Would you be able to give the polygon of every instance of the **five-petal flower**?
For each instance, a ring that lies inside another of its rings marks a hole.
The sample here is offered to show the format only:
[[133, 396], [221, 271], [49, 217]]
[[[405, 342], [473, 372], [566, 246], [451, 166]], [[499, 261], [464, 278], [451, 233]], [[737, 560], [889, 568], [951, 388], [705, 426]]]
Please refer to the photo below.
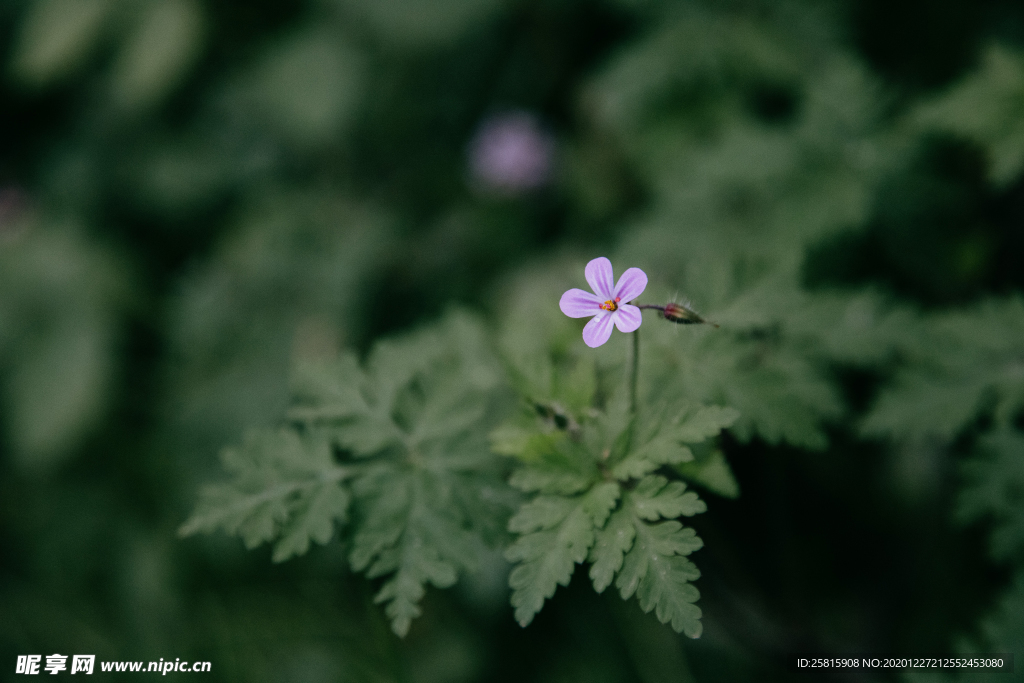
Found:
[[593, 316], [583, 330], [583, 339], [588, 346], [595, 348], [605, 343], [610, 337], [613, 323], [621, 332], [628, 333], [638, 329], [642, 321], [640, 308], [627, 303], [640, 295], [646, 287], [648, 278], [640, 268], [630, 268], [623, 273], [616, 284], [611, 263], [605, 256], [590, 260], [585, 269], [585, 276], [594, 293], [575, 288], [564, 293], [559, 304], [563, 313], [574, 318]]

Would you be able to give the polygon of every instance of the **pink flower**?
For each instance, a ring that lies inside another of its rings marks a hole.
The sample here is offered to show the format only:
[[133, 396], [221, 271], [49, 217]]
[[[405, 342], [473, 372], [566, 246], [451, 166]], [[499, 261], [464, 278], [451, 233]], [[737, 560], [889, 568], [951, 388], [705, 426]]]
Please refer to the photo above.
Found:
[[585, 268], [586, 279], [595, 293], [573, 288], [564, 293], [559, 304], [563, 313], [572, 318], [594, 316], [583, 329], [583, 339], [588, 346], [595, 348], [607, 342], [610, 337], [613, 323], [622, 333], [630, 333], [638, 329], [642, 321], [640, 308], [627, 303], [640, 295], [646, 287], [648, 278], [640, 268], [630, 268], [623, 273], [618, 282], [614, 283], [613, 268], [608, 258], [600, 257], [590, 261]]

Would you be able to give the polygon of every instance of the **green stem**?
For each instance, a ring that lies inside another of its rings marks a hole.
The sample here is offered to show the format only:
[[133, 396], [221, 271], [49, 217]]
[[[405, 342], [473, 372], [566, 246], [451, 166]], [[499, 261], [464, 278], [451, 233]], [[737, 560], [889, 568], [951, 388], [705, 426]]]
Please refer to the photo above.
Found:
[[638, 378], [639, 356], [639, 331], [638, 329], [632, 333], [632, 347], [630, 375], [628, 379], [629, 383], [630, 411], [633, 416], [637, 411], [637, 390]]

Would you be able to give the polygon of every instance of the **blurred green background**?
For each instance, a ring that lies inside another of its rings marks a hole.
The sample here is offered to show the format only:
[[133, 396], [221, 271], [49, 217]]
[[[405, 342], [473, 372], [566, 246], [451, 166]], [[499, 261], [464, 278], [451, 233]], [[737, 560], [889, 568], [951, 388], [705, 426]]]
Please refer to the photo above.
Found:
[[[96, 654], [100, 660], [208, 659], [211, 681], [804, 681], [786, 667], [785, 653], [804, 651], [918, 653], [1024, 650], [1024, 310], [1018, 297], [1024, 277], [1024, 5], [1007, 0], [817, 2], [621, 0], [5, 0], [0, 7], [0, 669], [10, 679], [16, 654]], [[723, 328], [709, 391], [749, 417], [723, 445], [742, 492], [735, 500], [707, 493], [709, 512], [693, 522], [707, 546], [696, 554], [706, 633], [690, 642], [612, 594], [596, 596], [582, 580], [559, 592], [527, 630], [513, 623], [502, 556], [447, 591], [431, 590], [407, 639], [396, 639], [373, 600], [373, 583], [349, 573], [336, 543], [281, 565], [227, 537], [177, 538], [202, 483], [221, 478], [216, 453], [251, 427], [272, 424], [284, 414], [289, 366], [433, 321], [452, 305], [468, 306], [502, 329], [512, 303], [553, 308], [529, 283], [553, 282], [546, 292], [582, 285], [582, 263], [600, 254], [649, 272], [651, 300], [683, 297]], [[808, 680], [898, 680], [899, 674], [858, 672]]]

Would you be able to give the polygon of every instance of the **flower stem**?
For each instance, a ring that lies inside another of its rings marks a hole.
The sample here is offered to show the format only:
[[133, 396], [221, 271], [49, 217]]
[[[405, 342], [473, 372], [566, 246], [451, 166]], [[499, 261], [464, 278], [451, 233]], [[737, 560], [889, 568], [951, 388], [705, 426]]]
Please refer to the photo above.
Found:
[[632, 345], [631, 364], [629, 380], [630, 413], [635, 416], [637, 409], [637, 390], [638, 378], [639, 356], [639, 328], [632, 333]]

